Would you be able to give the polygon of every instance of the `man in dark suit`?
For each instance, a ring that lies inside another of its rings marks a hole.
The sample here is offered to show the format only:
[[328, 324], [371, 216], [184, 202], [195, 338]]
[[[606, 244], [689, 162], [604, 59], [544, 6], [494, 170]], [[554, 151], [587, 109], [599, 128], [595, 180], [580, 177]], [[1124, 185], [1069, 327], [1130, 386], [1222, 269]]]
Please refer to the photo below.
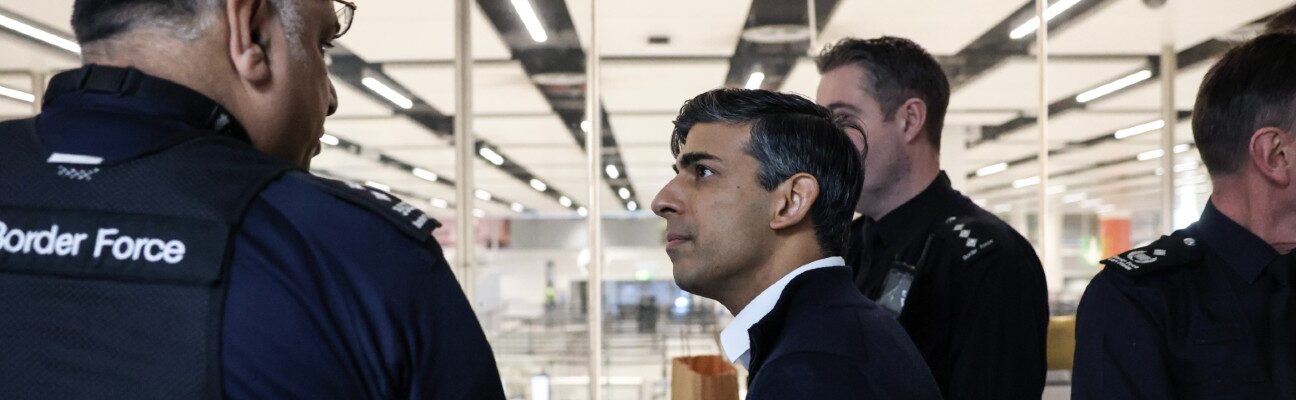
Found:
[[678, 286], [690, 292], [719, 301], [736, 317], [720, 334], [726, 358], [749, 369], [749, 399], [940, 399], [939, 389], [916, 349], [896, 320], [856, 290], [842, 256], [850, 221], [862, 184], [860, 155], [828, 110], [798, 96], [760, 90], [718, 89], [699, 95], [685, 104], [675, 122], [671, 148], [677, 174], [653, 200], [653, 211], [667, 220], [667, 250]]

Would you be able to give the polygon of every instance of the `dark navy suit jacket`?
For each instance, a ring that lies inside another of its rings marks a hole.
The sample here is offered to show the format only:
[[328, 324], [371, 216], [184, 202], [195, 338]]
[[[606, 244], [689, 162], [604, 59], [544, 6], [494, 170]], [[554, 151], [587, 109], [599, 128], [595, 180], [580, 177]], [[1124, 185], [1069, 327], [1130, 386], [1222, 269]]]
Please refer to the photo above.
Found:
[[940, 392], [923, 359], [901, 326], [884, 310], [863, 296], [854, 286], [849, 268], [829, 267], [807, 271], [790, 281], [772, 311], [748, 330], [752, 341], [748, 399], [820, 399], [941, 399]]

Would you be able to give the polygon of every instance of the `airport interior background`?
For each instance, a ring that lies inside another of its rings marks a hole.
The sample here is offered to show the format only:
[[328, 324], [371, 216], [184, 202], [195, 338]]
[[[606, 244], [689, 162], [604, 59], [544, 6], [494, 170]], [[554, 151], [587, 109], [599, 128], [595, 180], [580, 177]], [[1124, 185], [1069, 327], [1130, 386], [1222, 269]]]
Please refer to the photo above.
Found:
[[[1263, 20], [1292, 2], [1268, 0], [1054, 0], [1042, 11], [1048, 26], [1044, 41], [1037, 40], [1037, 5], [1031, 0], [673, 0], [597, 2], [598, 25], [591, 24], [591, 0], [480, 0], [469, 2], [468, 29], [457, 29], [455, 0], [358, 0], [354, 26], [332, 52], [330, 67], [341, 105], [327, 123], [322, 152], [313, 162], [314, 173], [389, 190], [440, 219], [446, 225], [436, 231], [491, 341], [510, 399], [588, 399], [591, 370], [598, 367], [603, 399], [669, 399], [672, 358], [685, 355], [718, 354], [717, 333], [731, 317], [715, 302], [686, 293], [673, 284], [670, 261], [663, 250], [664, 223], [647, 208], [658, 190], [673, 176], [669, 140], [672, 119], [685, 99], [719, 86], [758, 87], [814, 96], [819, 78], [812, 57], [824, 45], [845, 37], [903, 36], [925, 46], [944, 65], [953, 89], [941, 150], [942, 163], [956, 187], [1025, 235], [1043, 256], [1053, 316], [1065, 322], [1102, 259], [1195, 221], [1212, 190], [1192, 140], [1190, 116], [1197, 88], [1210, 65], [1232, 44], [1256, 35]], [[69, 24], [73, 0], [0, 0], [0, 119], [26, 118], [36, 111], [45, 78], [80, 64]], [[1066, 398], [1069, 388], [1068, 359], [1052, 359], [1045, 398]], [[456, 81], [456, 43], [462, 40], [471, 56], [468, 83]], [[588, 133], [601, 134], [601, 163], [587, 162]], [[458, 83], [470, 94], [471, 117], [459, 122]], [[456, 150], [456, 123], [471, 126], [472, 146]], [[597, 88], [599, 129], [587, 117], [589, 87]], [[599, 339], [602, 361], [591, 364], [591, 335]], [[587, 85], [586, 64], [598, 65], [598, 85]], [[587, 62], [592, 40], [599, 47], [596, 63]], [[602, 231], [596, 242], [588, 239], [591, 226]], [[1065, 333], [1049, 345], [1066, 348]], [[592, 279], [602, 295], [591, 300]]]

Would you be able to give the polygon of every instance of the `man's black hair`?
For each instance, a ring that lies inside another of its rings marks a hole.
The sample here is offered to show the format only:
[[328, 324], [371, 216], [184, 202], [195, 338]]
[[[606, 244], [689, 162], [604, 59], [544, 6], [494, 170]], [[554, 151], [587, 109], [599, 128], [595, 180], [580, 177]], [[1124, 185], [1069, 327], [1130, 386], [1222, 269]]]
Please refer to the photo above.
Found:
[[675, 120], [671, 146], [672, 155], [678, 156], [692, 128], [698, 123], [718, 123], [750, 126], [750, 138], [743, 150], [758, 161], [757, 182], [767, 190], [772, 190], [796, 173], [808, 173], [817, 179], [821, 191], [809, 210], [817, 241], [824, 256], [842, 255], [844, 251], [849, 226], [862, 185], [862, 166], [861, 153], [857, 151], [839, 121], [835, 121], [830, 111], [801, 96], [764, 90], [733, 89], [729, 88], [705, 92], [686, 102]]
[[1219, 62], [1212, 67], [1205, 77], [1198, 93], [1193, 114], [1193, 135], [1204, 163], [1212, 175], [1227, 175], [1237, 172], [1249, 157], [1248, 147], [1254, 132], [1265, 127], [1283, 128], [1288, 134], [1296, 135], [1296, 32], [1279, 32], [1260, 36], [1228, 51]]
[[927, 104], [927, 114], [924, 129], [929, 141], [933, 147], [939, 150], [942, 132], [950, 96], [950, 86], [944, 72], [935, 58], [919, 45], [905, 38], [885, 36], [874, 39], [863, 39], [847, 38], [825, 48], [817, 58], [818, 70], [822, 74], [843, 66], [854, 66], [862, 68], [866, 73], [865, 82], [860, 82], [861, 88], [878, 101], [886, 120], [891, 120], [904, 102], [912, 98], [922, 99]]
[[211, 8], [219, 4], [224, 4], [224, 0], [75, 0], [73, 6], [73, 11], [71, 23], [77, 41], [83, 44], [109, 38], [137, 27], [141, 24], [174, 21], [197, 21]]

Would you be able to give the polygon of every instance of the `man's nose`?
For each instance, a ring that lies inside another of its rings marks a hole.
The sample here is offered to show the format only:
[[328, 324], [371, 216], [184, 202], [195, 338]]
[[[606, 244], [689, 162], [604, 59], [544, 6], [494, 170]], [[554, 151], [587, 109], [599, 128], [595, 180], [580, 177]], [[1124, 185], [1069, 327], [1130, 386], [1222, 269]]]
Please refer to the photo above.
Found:
[[651, 204], [651, 208], [656, 215], [665, 218], [667, 213], [678, 214], [681, 208], [680, 194], [677, 182], [677, 178], [673, 178], [660, 190], [654, 198]]

